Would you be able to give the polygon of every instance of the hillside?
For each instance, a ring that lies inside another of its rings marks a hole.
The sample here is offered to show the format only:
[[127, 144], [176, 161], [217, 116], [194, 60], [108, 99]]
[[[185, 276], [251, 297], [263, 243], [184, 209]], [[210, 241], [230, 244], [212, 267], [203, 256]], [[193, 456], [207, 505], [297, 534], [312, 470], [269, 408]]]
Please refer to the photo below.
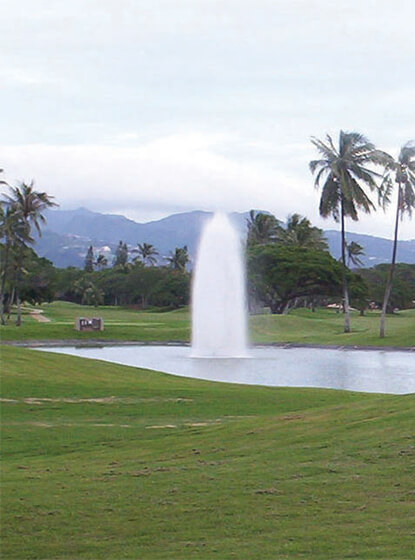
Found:
[[3, 414], [2, 511], [2, 558], [75, 559], [189, 559], [207, 560], [308, 559], [321, 560], [346, 558], [413, 559], [413, 480], [414, 464], [413, 435], [414, 396], [380, 395], [318, 389], [264, 387], [202, 381], [101, 362], [18, 348], [4, 348], [2, 379]]

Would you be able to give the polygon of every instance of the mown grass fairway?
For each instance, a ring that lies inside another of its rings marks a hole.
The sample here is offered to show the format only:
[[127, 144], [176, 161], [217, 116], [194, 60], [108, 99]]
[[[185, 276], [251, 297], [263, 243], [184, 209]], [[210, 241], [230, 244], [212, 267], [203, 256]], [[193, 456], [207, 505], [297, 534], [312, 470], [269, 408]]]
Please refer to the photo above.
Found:
[[384, 396], [325, 390], [267, 388], [204, 382], [67, 356], [2, 347], [3, 438], [2, 557], [6, 559], [234, 559], [412, 559], [415, 536], [415, 470], [414, 396]]
[[[101, 340], [162, 341], [190, 341], [190, 314], [188, 309], [167, 312], [153, 311], [146, 312], [113, 307], [102, 307], [96, 308], [63, 302], [42, 305], [43, 315], [51, 320], [47, 323], [39, 323], [29, 315], [25, 314], [23, 325], [18, 328], [11, 322], [6, 326], [0, 326], [0, 335], [3, 340], [92, 339]], [[293, 342], [311, 344], [391, 346], [407, 347], [415, 345], [415, 310], [405, 310], [387, 318], [387, 336], [383, 339], [379, 339], [379, 312], [370, 312], [363, 318], [356, 313], [352, 313], [352, 332], [348, 334], [343, 333], [343, 315], [332, 310], [320, 309], [314, 313], [307, 309], [298, 309], [287, 315], [261, 315], [250, 317], [250, 329], [252, 341], [261, 343], [280, 342]], [[105, 332], [78, 332], [73, 328], [76, 316], [103, 316], [105, 323]]]

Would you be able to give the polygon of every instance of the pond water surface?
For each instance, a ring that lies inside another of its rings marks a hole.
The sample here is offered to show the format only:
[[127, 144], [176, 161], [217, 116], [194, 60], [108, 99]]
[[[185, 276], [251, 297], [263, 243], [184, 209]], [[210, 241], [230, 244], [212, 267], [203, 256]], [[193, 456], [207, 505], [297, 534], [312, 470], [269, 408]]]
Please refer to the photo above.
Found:
[[120, 364], [154, 370], [176, 375], [215, 381], [272, 386], [307, 387], [328, 388], [377, 393], [406, 394], [415, 392], [415, 352], [375, 350], [364, 350], [308, 348], [256, 347], [250, 349], [250, 358], [228, 358], [224, 359], [192, 358], [190, 346], [163, 346], [141, 345], [139, 346], [65, 347], [41, 348], [40, 350], [61, 353], [102, 360]]

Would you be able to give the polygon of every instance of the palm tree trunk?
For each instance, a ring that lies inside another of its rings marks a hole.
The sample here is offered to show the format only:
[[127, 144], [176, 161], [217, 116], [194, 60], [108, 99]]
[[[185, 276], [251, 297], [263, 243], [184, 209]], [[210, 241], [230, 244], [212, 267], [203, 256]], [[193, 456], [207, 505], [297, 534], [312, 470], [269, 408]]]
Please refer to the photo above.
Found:
[[16, 326], [21, 326], [22, 322], [22, 308], [20, 296], [20, 295], [17, 289], [16, 291], [16, 295], [17, 313]]
[[16, 326], [21, 326], [22, 322], [22, 310], [20, 294], [20, 289], [22, 273], [22, 266], [23, 268], [22, 259], [22, 253], [18, 257], [16, 276], [15, 283], [15, 296], [16, 300], [17, 310]]
[[3, 271], [1, 282], [0, 297], [0, 307], [1, 325], [5, 325], [6, 324], [5, 315], [5, 308], [4, 299], [5, 293], [4, 295], [5, 289], [5, 271]]
[[5, 312], [7, 312], [7, 318], [9, 321], [11, 314], [11, 310], [13, 303], [14, 305], [15, 297], [15, 289], [16, 281], [15, 279], [9, 295], [7, 299], [5, 308]]
[[1, 325], [6, 325], [5, 314], [5, 300], [4, 302], [5, 294], [5, 288], [7, 271], [9, 256], [9, 244], [6, 240], [5, 247], [5, 252], [3, 262], [3, 269], [1, 275], [0, 299], [0, 305]]
[[344, 312], [345, 316], [344, 327], [344, 332], [349, 334], [351, 330], [350, 321], [349, 297], [347, 280], [346, 273], [346, 251], [345, 228], [345, 217], [344, 213], [343, 196], [341, 199], [341, 232], [342, 254], [342, 261], [343, 265], [342, 270], [343, 295], [344, 299]]
[[380, 329], [380, 338], [385, 338], [386, 322], [386, 312], [389, 301], [392, 288], [394, 272], [395, 271], [396, 257], [397, 251], [398, 231], [399, 221], [401, 205], [401, 184], [399, 181], [398, 186], [398, 197], [396, 215], [395, 221], [394, 240], [391, 265], [388, 276], [385, 292], [382, 308], [381, 314]]
[[6, 269], [4, 268], [1, 279], [0, 298], [0, 309], [1, 321], [1, 325], [5, 325], [6, 324], [5, 315], [5, 304], [4, 300], [5, 294], [5, 285]]

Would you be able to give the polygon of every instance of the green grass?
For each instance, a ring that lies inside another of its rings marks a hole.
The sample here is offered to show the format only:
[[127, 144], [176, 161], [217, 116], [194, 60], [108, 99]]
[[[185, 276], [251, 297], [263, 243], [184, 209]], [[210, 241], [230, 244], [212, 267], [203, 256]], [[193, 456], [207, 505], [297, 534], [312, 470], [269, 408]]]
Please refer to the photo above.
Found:
[[[161, 341], [188, 341], [190, 337], [190, 314], [188, 308], [164, 313], [153, 311], [146, 312], [113, 307], [105, 307], [95, 308], [63, 302], [43, 305], [44, 315], [50, 319], [51, 323], [37, 323], [30, 315], [25, 315], [22, 327], [17, 328], [12, 322], [6, 326], [0, 327], [0, 335], [3, 340], [92, 339], [102, 340]], [[415, 310], [402, 311], [387, 318], [387, 338], [379, 339], [379, 312], [370, 312], [364, 317], [360, 317], [357, 312], [352, 314], [352, 332], [348, 334], [343, 333], [343, 315], [332, 310], [320, 309], [314, 313], [306, 309], [298, 309], [287, 315], [258, 315], [250, 318], [251, 339], [255, 342], [293, 342], [309, 344], [397, 346], [415, 346]], [[103, 316], [105, 323], [105, 332], [82, 333], [73, 329], [76, 316], [98, 316]]]
[[344, 315], [328, 309], [319, 309], [314, 313], [307, 309], [299, 309], [290, 314], [282, 316], [273, 315], [257, 316], [251, 318], [251, 329], [253, 333], [253, 337], [256, 342], [294, 342], [312, 344], [345, 345], [394, 346], [408, 347], [415, 346], [415, 310], [406, 310], [387, 317], [387, 336], [383, 339], [379, 339], [379, 332], [380, 312], [369, 312], [362, 318], [357, 312], [352, 314], [352, 333], [344, 333]]
[[414, 396], [388, 396], [328, 390], [272, 388], [204, 382], [106, 363], [24, 349], [2, 347], [3, 380], [2, 385], [3, 402], [2, 558], [9, 559], [221, 559], [404, 559], [413, 559], [415, 495]]
[[[184, 309], [163, 313], [157, 311], [145, 312], [110, 306], [103, 306], [98, 308], [78, 305], [67, 302], [53, 302], [55, 303], [42, 305], [43, 315], [50, 319], [51, 323], [40, 323], [28, 315], [25, 315], [22, 326], [17, 328], [11, 320], [7, 326], [0, 327], [0, 334], [3, 340], [21, 340], [74, 339], [83, 340], [90, 339], [152, 341], [166, 341], [170, 340], [185, 341], [190, 339], [190, 316], [188, 310]], [[75, 319], [82, 316], [89, 317], [99, 316], [104, 318], [105, 330], [101, 332], [81, 332], [74, 330]]]

